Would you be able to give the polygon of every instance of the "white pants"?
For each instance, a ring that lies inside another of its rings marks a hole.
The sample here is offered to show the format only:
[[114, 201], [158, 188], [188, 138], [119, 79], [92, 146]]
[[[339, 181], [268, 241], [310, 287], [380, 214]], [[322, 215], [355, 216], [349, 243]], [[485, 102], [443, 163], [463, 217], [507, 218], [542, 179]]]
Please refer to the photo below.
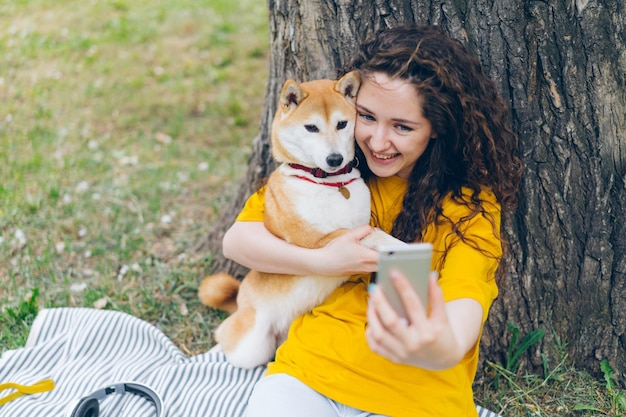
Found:
[[377, 417], [386, 417], [378, 414], [374, 414], [353, 408], [336, 402], [318, 393], [297, 379], [285, 374], [274, 374], [260, 379], [257, 383], [248, 402], [246, 417]]

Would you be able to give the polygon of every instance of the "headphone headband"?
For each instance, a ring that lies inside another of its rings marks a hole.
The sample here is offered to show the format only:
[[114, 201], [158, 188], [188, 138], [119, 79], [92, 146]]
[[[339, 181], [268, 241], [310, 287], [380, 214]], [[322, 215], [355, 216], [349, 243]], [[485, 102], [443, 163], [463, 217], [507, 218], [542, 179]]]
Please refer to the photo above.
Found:
[[151, 388], [144, 384], [136, 382], [120, 382], [101, 388], [86, 396], [79, 399], [68, 408], [69, 411], [66, 417], [98, 417], [99, 413], [99, 402], [113, 394], [123, 394], [127, 392], [143, 397], [152, 403], [156, 409], [156, 416], [160, 417], [163, 409], [163, 402], [160, 396]]

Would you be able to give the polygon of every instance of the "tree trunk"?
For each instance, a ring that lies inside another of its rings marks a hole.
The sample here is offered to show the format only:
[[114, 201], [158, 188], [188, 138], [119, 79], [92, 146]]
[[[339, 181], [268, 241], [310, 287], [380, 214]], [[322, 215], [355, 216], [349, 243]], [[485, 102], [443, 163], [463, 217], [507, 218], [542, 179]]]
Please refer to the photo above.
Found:
[[269, 0], [270, 15], [271, 55], [263, 118], [245, 179], [232, 202], [201, 246], [216, 256], [215, 268], [242, 275], [245, 270], [220, 258], [221, 237], [248, 196], [273, 167], [269, 150], [269, 129], [281, 85], [287, 77], [301, 81], [334, 76], [350, 58], [356, 45], [367, 35], [380, 28], [408, 22], [439, 25], [474, 51], [510, 106], [512, 122], [520, 140], [520, 154], [525, 166], [518, 211], [504, 222], [503, 229], [510, 244], [506, 277], [485, 329], [481, 357], [504, 364], [509, 341], [507, 326], [512, 321], [523, 334], [541, 327], [548, 332], [542, 341], [531, 349], [525, 365], [528, 370], [540, 365], [542, 353], [554, 366], [563, 348], [578, 367], [597, 373], [599, 360], [607, 358], [620, 374], [626, 370], [626, 281], [626, 229], [624, 225], [626, 149], [626, 58], [626, 8], [620, 1], [566, 0], [532, 1], [510, 0], [435, 0], [320, 1]]

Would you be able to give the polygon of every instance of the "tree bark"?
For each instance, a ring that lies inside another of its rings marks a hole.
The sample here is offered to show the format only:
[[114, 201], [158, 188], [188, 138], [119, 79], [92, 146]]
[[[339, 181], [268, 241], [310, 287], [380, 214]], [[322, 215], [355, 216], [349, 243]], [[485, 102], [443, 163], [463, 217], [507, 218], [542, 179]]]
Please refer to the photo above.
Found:
[[532, 1], [510, 0], [422, 0], [330, 1], [269, 0], [271, 48], [264, 112], [247, 173], [235, 197], [200, 247], [215, 255], [215, 269], [227, 270], [241, 277], [246, 270], [221, 258], [221, 237], [259, 181], [273, 169], [269, 147], [269, 129], [281, 85], [288, 77], [301, 81], [319, 78], [334, 78], [351, 57], [356, 46], [367, 35], [380, 28], [408, 22], [438, 25], [467, 44], [480, 60], [510, 108], [512, 124], [520, 139], [520, 154], [525, 166], [518, 209], [502, 226], [510, 245], [507, 272], [484, 332], [481, 358], [504, 363], [509, 342], [506, 325], [512, 321], [524, 334], [540, 327], [547, 331], [545, 338], [528, 352], [525, 370], [540, 366], [542, 353], [553, 366], [565, 350], [575, 365], [592, 372], [599, 371], [599, 360], [607, 358], [623, 378], [626, 370], [626, 229], [624, 225], [626, 149], [626, 47], [626, 9], [621, 1], [565, 0]]

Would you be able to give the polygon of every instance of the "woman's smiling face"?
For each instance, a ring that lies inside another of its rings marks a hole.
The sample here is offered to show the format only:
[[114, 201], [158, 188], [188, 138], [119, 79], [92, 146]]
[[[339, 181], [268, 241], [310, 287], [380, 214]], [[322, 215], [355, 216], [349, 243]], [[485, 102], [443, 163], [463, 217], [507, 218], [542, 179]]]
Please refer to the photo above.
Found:
[[377, 72], [363, 78], [358, 94], [356, 103], [357, 115], [355, 131], [356, 142], [365, 155], [369, 168], [376, 176], [385, 177], [396, 175], [404, 179], [408, 178], [416, 162], [424, 152], [430, 140], [434, 138], [431, 122], [423, 116], [422, 99], [411, 84], [403, 80], [391, 78], [385, 74]]

